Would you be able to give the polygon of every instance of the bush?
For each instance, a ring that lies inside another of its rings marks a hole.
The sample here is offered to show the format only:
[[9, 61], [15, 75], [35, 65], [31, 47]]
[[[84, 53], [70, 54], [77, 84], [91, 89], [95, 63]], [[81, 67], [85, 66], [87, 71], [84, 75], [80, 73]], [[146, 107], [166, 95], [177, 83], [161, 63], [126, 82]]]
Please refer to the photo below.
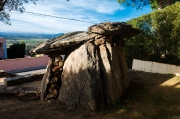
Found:
[[18, 58], [24, 58], [25, 52], [25, 48], [26, 46], [24, 42], [20, 43], [17, 43], [10, 46], [11, 47], [7, 49], [7, 54], [9, 59]]
[[[132, 27], [142, 30], [142, 33], [134, 37], [129, 39], [125, 39], [126, 41], [125, 51], [129, 69], [132, 65], [132, 61], [134, 58], [142, 60], [149, 60], [159, 62], [172, 64], [179, 65], [180, 51], [180, 47], [179, 49], [180, 43], [180, 6], [180, 2], [176, 2], [176, 4], [167, 7], [161, 10], [156, 11], [146, 15], [127, 21], [127, 23], [132, 25]], [[165, 58], [161, 58], [162, 55], [165, 55]]]

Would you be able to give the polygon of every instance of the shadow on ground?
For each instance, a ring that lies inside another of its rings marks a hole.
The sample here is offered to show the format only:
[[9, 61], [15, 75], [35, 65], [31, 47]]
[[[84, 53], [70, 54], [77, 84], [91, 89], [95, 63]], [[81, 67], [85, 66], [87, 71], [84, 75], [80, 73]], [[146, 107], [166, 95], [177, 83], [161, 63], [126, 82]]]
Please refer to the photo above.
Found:
[[111, 118], [136, 119], [179, 119], [180, 117], [180, 94], [179, 96], [180, 90], [180, 78], [173, 75], [166, 75], [153, 73], [137, 72], [129, 72], [130, 76], [130, 84], [128, 89], [124, 95], [114, 106], [114, 110], [110, 113], [109, 113], [104, 117], [109, 119]]
[[148, 73], [136, 71], [129, 72], [130, 78], [130, 83], [129, 87], [125, 93], [117, 103], [110, 107], [107, 107], [105, 111], [99, 112], [92, 112], [81, 110], [74, 110], [69, 108], [65, 105], [57, 100], [41, 101], [37, 98], [27, 97], [3, 96], [0, 96], [0, 112], [1, 118], [6, 119], [4, 118], [12, 119], [16, 118], [21, 119], [21, 118], [36, 119], [40, 119], [51, 118], [58, 119], [60, 118], [67, 119], [71, 118], [76, 119], [90, 118], [97, 119], [179, 119], [180, 117], [180, 77], [172, 75], [165, 75], [152, 73]]

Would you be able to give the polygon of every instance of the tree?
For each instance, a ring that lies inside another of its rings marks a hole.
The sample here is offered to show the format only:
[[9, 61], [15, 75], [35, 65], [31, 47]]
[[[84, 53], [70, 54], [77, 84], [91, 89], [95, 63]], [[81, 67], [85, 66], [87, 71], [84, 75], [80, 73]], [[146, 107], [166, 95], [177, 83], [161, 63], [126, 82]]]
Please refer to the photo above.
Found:
[[180, 36], [180, 7], [180, 2], [176, 2], [176, 3], [161, 10], [158, 10], [149, 14], [144, 15], [140, 17], [132, 19], [126, 22], [129, 24], [134, 28], [141, 29], [142, 33], [134, 37], [129, 39], [125, 39], [126, 41], [126, 45], [125, 50], [129, 68], [131, 68], [133, 59], [148, 60], [158, 62], [171, 64], [180, 65], [180, 40], [179, 42]]
[[130, 6], [134, 7], [139, 10], [139, 9], [143, 9], [143, 7], [150, 4], [153, 10], [162, 9], [168, 6], [173, 4], [178, 1], [180, 1], [180, 0], [118, 0], [119, 3], [126, 6]]
[[26, 48], [25, 42], [19, 42], [21, 43], [17, 43], [10, 46], [11, 47], [7, 49], [8, 53], [8, 59], [19, 58], [24, 58], [25, 52], [25, 46]]
[[0, 3], [0, 11], [2, 11], [5, 4], [6, 0], [1, 0]]
[[0, 0], [0, 21], [4, 22], [6, 24], [10, 25], [10, 16], [9, 12], [13, 10], [18, 11], [22, 13], [25, 9], [24, 6], [23, 8], [24, 3], [33, 2], [35, 4], [36, 4], [35, 2], [39, 0]]
[[151, 5], [152, 9], [162, 9], [173, 4], [178, 1], [180, 1], [180, 0], [149, 0], [151, 1]]

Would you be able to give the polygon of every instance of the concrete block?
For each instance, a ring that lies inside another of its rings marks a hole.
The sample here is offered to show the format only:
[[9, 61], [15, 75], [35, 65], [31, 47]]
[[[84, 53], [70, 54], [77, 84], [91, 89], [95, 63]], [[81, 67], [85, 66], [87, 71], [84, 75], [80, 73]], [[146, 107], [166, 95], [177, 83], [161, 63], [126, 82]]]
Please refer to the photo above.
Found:
[[145, 61], [139, 60], [139, 70], [144, 71], [145, 71]]
[[150, 61], [145, 61], [145, 70], [143, 71], [148, 72], [152, 72], [152, 62]]
[[158, 73], [163, 74], [167, 74], [168, 65], [163, 63], [159, 63], [159, 68]]
[[6, 83], [5, 78], [0, 78], [0, 90], [1, 90], [6, 87], [7, 87], [7, 81]]
[[175, 65], [168, 65], [167, 71], [168, 69], [167, 73], [170, 74], [176, 74], [177, 66]]
[[154, 73], [158, 73], [159, 69], [159, 63], [155, 62], [153, 62], [152, 65], [152, 72]]
[[177, 66], [176, 70], [176, 74], [180, 74], [180, 66]]
[[133, 59], [132, 69], [137, 70], [139, 70], [139, 60], [135, 59]]

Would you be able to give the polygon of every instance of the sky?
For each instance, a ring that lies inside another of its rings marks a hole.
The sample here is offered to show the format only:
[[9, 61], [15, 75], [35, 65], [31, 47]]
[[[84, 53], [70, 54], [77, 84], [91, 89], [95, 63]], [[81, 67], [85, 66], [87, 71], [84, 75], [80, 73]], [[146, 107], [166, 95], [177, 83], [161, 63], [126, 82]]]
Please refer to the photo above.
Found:
[[0, 32], [8, 32], [31, 33], [45, 33], [52, 34], [65, 33], [75, 31], [87, 31], [87, 28], [92, 25], [99, 23], [108, 21], [111, 22], [125, 22], [130, 19], [149, 13], [152, 11], [150, 7], [151, 6], [146, 6], [141, 10], [136, 10], [135, 8], [122, 6], [116, 1], [118, 0], [68, 0], [70, 1], [62, 0], [39, 0], [36, 4], [30, 3], [24, 5], [25, 7], [25, 11], [24, 13], [20, 13], [16, 11], [11, 11], [10, 14], [11, 21], [10, 21], [12, 25], [6, 25], [2, 22], [0, 22]]

